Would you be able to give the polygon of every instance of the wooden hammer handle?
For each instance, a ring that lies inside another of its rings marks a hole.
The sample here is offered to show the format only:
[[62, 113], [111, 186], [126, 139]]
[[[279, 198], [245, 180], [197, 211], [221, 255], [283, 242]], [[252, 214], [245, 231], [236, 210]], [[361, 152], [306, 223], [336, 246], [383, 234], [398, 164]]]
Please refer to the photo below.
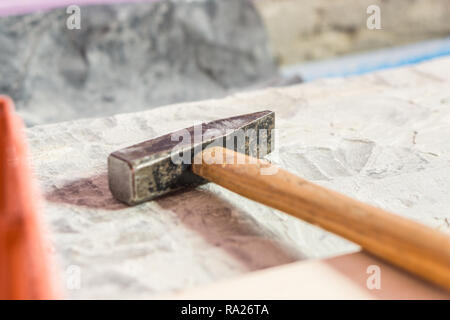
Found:
[[[445, 288], [450, 291], [450, 237], [444, 234], [426, 226], [353, 199], [307, 181], [269, 163], [269, 162], [249, 157], [221, 147], [214, 147], [205, 150], [196, 156], [192, 169], [194, 173], [243, 196], [287, 213], [345, 238], [359, 245], [369, 252], [393, 264]], [[223, 155], [224, 159], [223, 163], [217, 163], [218, 154]], [[243, 157], [245, 161], [235, 162], [239, 157]]]

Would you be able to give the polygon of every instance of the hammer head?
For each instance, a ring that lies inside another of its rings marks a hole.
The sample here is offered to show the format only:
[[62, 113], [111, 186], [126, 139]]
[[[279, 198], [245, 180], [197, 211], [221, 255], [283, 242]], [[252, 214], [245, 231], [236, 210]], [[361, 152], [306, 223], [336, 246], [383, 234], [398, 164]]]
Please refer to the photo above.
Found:
[[191, 168], [195, 155], [209, 146], [222, 146], [260, 159], [273, 150], [274, 146], [272, 133], [275, 123], [275, 116], [273, 111], [262, 111], [219, 120], [187, 128], [152, 139], [114, 152], [108, 157], [108, 174], [110, 190], [115, 198], [127, 204], [132, 205], [147, 201], [182, 188], [194, 186], [207, 182], [206, 180], [192, 173]]

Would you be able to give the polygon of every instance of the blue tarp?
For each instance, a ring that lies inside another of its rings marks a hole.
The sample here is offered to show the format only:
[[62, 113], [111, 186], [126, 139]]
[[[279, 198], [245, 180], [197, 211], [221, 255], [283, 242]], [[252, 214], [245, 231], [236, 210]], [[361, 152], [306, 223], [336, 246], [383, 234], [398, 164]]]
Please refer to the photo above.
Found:
[[328, 60], [305, 63], [288, 66], [282, 69], [283, 76], [290, 77], [295, 75], [299, 76], [305, 81], [310, 81], [315, 79], [331, 77], [341, 77], [362, 74], [379, 70], [389, 68], [412, 64], [442, 56], [450, 55], [450, 37], [446, 38], [433, 40], [403, 46], [373, 51], [366, 53], [348, 55]]

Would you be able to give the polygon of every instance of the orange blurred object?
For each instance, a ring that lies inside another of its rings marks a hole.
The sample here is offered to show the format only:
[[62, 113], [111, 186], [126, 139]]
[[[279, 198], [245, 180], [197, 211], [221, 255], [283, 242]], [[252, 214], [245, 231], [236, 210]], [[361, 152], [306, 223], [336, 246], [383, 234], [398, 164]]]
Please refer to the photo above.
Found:
[[32, 175], [28, 164], [23, 121], [14, 113], [14, 105], [11, 99], [5, 96], [0, 96], [0, 299], [54, 299], [59, 297], [51, 269], [50, 257], [50, 248], [44, 240], [39, 213], [39, 206], [40, 198], [34, 185]]

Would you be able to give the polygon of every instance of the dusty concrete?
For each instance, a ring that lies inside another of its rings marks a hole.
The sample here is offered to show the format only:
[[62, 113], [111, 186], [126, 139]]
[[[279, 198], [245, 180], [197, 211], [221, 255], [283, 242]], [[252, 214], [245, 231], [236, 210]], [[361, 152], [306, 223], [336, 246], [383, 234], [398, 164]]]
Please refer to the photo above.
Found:
[[[446, 0], [342, 0], [338, 1], [330, 0], [253, 0], [261, 14], [268, 31], [273, 52], [281, 64], [290, 64], [308, 60], [322, 59], [353, 52], [362, 51], [402, 44], [410, 43], [422, 40], [450, 36], [450, 2]], [[366, 26], [367, 15], [366, 10], [369, 5], [378, 5], [381, 10], [381, 30], [369, 30]]]
[[209, 184], [134, 207], [126, 207], [113, 199], [107, 185], [106, 158], [111, 151], [203, 121], [272, 108], [276, 113], [279, 155], [270, 157], [273, 161], [296, 174], [361, 200], [422, 222], [444, 232], [450, 232], [450, 139], [450, 57], [400, 69], [395, 69], [347, 79], [327, 79], [296, 86], [236, 94], [223, 99], [173, 105], [143, 112], [118, 115], [95, 120], [83, 120], [31, 128], [27, 132], [32, 150], [31, 159], [46, 199], [45, 216], [52, 230], [50, 236], [66, 280], [70, 281], [74, 268], [81, 271], [81, 289], [68, 291], [70, 298], [111, 298], [152, 297], [229, 278], [256, 270], [304, 259], [327, 257], [356, 250], [355, 245], [312, 226], [236, 195], [213, 184]]

